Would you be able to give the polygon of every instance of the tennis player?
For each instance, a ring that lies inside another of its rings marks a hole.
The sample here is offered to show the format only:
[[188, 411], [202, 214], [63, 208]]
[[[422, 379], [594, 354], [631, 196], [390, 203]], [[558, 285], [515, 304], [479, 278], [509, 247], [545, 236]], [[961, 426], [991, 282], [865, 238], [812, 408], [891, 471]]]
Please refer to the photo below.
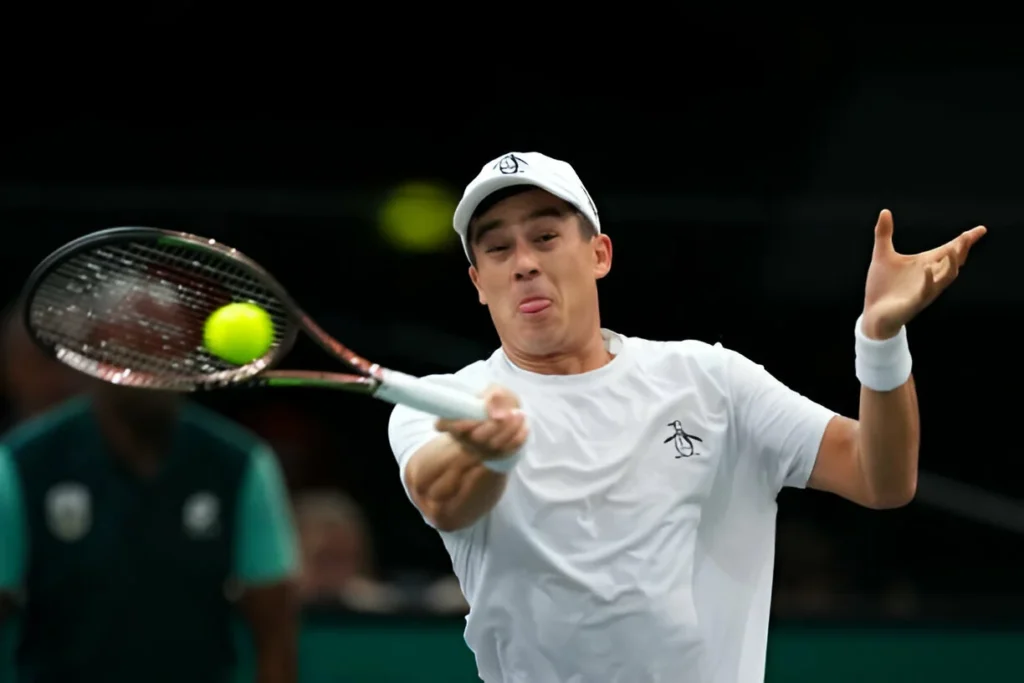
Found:
[[[973, 228], [936, 250], [910, 256], [894, 251], [892, 215], [883, 210], [877, 223], [862, 315], [852, 324], [856, 374], [862, 386], [858, 421], [840, 416], [789, 389], [758, 364], [729, 349], [696, 341], [655, 342], [601, 328], [597, 283], [612, 267], [612, 242], [602, 231], [598, 211], [571, 165], [537, 153], [511, 153], [487, 163], [466, 190], [453, 219], [470, 262], [469, 275], [502, 343], [492, 356], [450, 375], [431, 378], [486, 395], [490, 418], [483, 421], [439, 421], [403, 406], [393, 410], [388, 433], [406, 491], [428, 523], [439, 531], [471, 608], [464, 637], [475, 654], [480, 678], [488, 683], [750, 683], [763, 680], [773, 572], [776, 498], [782, 487], [809, 487], [834, 493], [873, 510], [906, 505], [915, 495], [918, 462], [919, 420], [905, 325], [951, 283], [985, 228]], [[813, 344], [794, 329], [792, 344]]]
[[[266, 444], [227, 419], [171, 394], [94, 382], [91, 391], [15, 428], [0, 441], [0, 627], [5, 617], [17, 616], [20, 634], [13, 670], [15, 683], [66, 683], [70, 681], [102, 681], [106, 683], [227, 683], [234, 676], [233, 614], [245, 616], [255, 644], [257, 683], [295, 683], [298, 615], [292, 587], [298, 557], [286, 493], [275, 456]], [[0, 662], [0, 680], [12, 668], [9, 662]]]

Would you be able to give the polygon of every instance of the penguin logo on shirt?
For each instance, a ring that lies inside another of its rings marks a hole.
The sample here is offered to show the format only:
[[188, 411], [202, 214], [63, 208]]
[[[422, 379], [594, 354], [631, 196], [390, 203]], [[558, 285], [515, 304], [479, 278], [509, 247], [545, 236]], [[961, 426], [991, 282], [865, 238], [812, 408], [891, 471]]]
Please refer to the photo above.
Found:
[[695, 442], [702, 443], [702, 439], [696, 436], [687, 433], [683, 428], [680, 420], [675, 420], [668, 424], [675, 432], [662, 443], [672, 442], [678, 454], [676, 459], [700, 455], [700, 453], [695, 451]]
[[45, 508], [47, 524], [51, 532], [57, 538], [68, 543], [77, 541], [84, 537], [92, 527], [92, 508], [90, 492], [84, 485], [71, 482], [63, 482], [55, 485], [46, 493]]

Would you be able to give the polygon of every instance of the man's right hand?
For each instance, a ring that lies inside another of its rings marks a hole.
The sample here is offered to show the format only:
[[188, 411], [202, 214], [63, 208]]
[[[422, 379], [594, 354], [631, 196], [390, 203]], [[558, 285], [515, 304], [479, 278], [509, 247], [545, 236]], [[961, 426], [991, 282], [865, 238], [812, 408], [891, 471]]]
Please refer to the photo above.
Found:
[[449, 434], [465, 448], [483, 460], [501, 459], [512, 455], [524, 445], [528, 436], [528, 428], [517, 397], [511, 392], [503, 387], [493, 386], [486, 391], [483, 396], [488, 414], [488, 418], [484, 420], [457, 420], [439, 419], [435, 425], [438, 430]]
[[480, 464], [485, 461], [506, 458], [514, 455], [526, 443], [528, 431], [518, 398], [508, 390], [500, 387], [491, 387], [483, 395], [488, 416], [485, 420], [437, 420], [435, 426], [442, 434], [422, 447], [412, 455], [405, 469], [405, 483], [413, 501], [429, 522], [438, 530], [450, 532], [469, 527], [488, 513], [501, 499], [508, 480], [505, 475]]

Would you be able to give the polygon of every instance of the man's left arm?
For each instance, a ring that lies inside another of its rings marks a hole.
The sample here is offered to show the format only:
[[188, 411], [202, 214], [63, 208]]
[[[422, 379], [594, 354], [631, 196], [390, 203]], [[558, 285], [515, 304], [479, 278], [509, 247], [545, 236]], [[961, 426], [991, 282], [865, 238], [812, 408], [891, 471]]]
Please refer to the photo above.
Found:
[[855, 326], [856, 372], [861, 385], [858, 421], [836, 415], [826, 427], [808, 484], [812, 488], [834, 493], [867, 507], [878, 509], [898, 507], [909, 503], [916, 493], [920, 436], [920, 424], [916, 391], [911, 372], [912, 364], [905, 326], [955, 280], [971, 248], [987, 231], [982, 226], [963, 233], [951, 242], [931, 251], [909, 256], [897, 253], [892, 244], [893, 225], [891, 213], [883, 210], [875, 229], [875, 243], [866, 283], [864, 309]]
[[235, 554], [235, 575], [243, 590], [240, 602], [241, 610], [250, 625], [256, 652], [257, 683], [295, 683], [297, 679], [297, 652], [299, 609], [294, 583], [298, 561], [296, 536], [287, 492], [275, 454], [268, 447], [261, 447], [252, 455], [239, 495], [237, 544]]
[[890, 509], [907, 505], [916, 494], [920, 431], [919, 414], [913, 378], [909, 377], [902, 385], [890, 391], [878, 391], [862, 386], [858, 421], [842, 416], [835, 416], [826, 427], [808, 484], [809, 488], [834, 493], [862, 506], [874, 509]]

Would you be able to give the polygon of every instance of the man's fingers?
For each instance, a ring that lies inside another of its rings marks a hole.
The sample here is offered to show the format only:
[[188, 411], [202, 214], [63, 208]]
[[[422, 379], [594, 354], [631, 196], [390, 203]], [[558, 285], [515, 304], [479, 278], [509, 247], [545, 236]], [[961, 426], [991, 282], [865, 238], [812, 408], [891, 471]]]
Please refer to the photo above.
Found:
[[925, 296], [926, 300], [930, 300], [937, 295], [939, 288], [937, 282], [937, 272], [938, 263], [933, 262], [925, 265], [924, 271], [925, 275]]
[[490, 446], [495, 451], [507, 452], [511, 449], [517, 449], [522, 442], [516, 443], [516, 435], [526, 430], [526, 420], [521, 413], [517, 413], [502, 424], [502, 429], [490, 441]]
[[496, 451], [504, 451], [512, 439], [524, 426], [525, 420], [521, 413], [515, 412], [504, 419], [488, 421], [485, 426], [492, 428], [483, 433], [482, 429], [473, 431], [472, 437], [474, 441], [487, 450]]
[[962, 243], [962, 255], [960, 261], [961, 266], [966, 259], [967, 255], [972, 247], [988, 232], [986, 226], [979, 226], [967, 231], [961, 235], [960, 239]]
[[491, 419], [481, 422], [473, 429], [465, 435], [466, 440], [475, 446], [482, 448], [489, 448], [491, 440], [495, 438], [504, 428], [503, 422]]
[[493, 419], [502, 419], [506, 417], [514, 410], [518, 408], [518, 401], [514, 396], [507, 391], [499, 387], [495, 387], [485, 392], [484, 397], [485, 406], [489, 416]]
[[950, 285], [954, 279], [959, 275], [960, 261], [954, 254], [950, 254], [942, 263], [942, 267], [939, 272], [939, 284], [944, 287]]
[[894, 229], [892, 214], [888, 209], [882, 209], [875, 227], [875, 248], [876, 252], [885, 252], [893, 250], [892, 238]]
[[984, 227], [979, 227], [965, 232], [950, 242], [939, 249], [936, 255], [943, 257], [948, 255], [952, 255], [957, 266], [963, 265], [972, 246], [984, 235], [986, 231]]
[[515, 451], [522, 447], [526, 440], [528, 435], [528, 426], [524, 420], [515, 429], [509, 430], [503, 430], [491, 440], [490, 448], [491, 452], [507, 454]]
[[447, 432], [467, 447], [482, 454], [492, 453], [497, 454], [507, 453], [518, 448], [525, 436], [527, 428], [525, 416], [520, 409], [517, 397], [506, 389], [493, 385], [482, 394], [489, 418], [482, 420], [466, 420], [438, 419], [434, 424], [438, 431]]
[[974, 245], [987, 233], [987, 229], [983, 226], [979, 226], [962, 233], [957, 237], [950, 241], [940, 246], [920, 254], [919, 256], [930, 261], [936, 261], [940, 259], [950, 252], [955, 252], [958, 257], [958, 262], [962, 265], [966, 258], [967, 254]]
[[511, 439], [505, 446], [505, 448], [518, 450], [520, 448], [526, 443], [529, 432], [527, 424], [524, 422], [523, 423]]
[[500, 453], [504, 455], [509, 455], [514, 453], [522, 448], [526, 441], [528, 436], [528, 428], [524, 422], [519, 429], [512, 433], [508, 434], [506, 438], [498, 445], [493, 450], [493, 452]]
[[935, 296], [955, 280], [959, 269], [957, 263], [955, 254], [949, 253], [944, 257], [937, 261], [930, 263], [925, 266], [925, 271], [927, 296], [929, 299]]
[[966, 231], [956, 238], [938, 248], [928, 251], [921, 255], [925, 260], [935, 264], [940, 263], [947, 258], [951, 258], [957, 270], [965, 263], [970, 250], [987, 231], [984, 227], [980, 226], [971, 230]]
[[481, 421], [469, 420], [454, 420], [440, 419], [436, 421], [435, 426], [440, 431], [449, 433], [472, 447], [485, 451], [505, 451], [516, 439], [518, 434], [526, 429], [526, 420], [522, 412], [517, 409], [506, 410], [502, 417], [489, 419]]
[[955, 245], [950, 254], [957, 269], [966, 262], [967, 256], [973, 243], [968, 237], [968, 233], [963, 233], [956, 241]]
[[481, 421], [474, 420], [446, 419], [440, 418], [435, 423], [435, 428], [439, 431], [459, 435], [465, 434], [471, 431], [477, 426], [481, 424]]

